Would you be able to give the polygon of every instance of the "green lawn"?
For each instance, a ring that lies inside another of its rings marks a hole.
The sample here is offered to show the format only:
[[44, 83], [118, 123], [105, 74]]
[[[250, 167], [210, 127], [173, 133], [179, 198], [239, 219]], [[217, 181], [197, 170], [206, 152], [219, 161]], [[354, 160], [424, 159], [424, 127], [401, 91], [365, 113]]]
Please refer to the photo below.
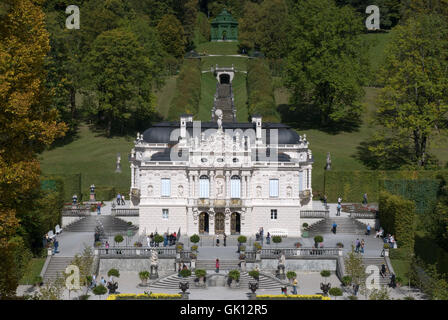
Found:
[[[120, 137], [106, 138], [103, 133], [92, 132], [87, 125], [82, 125], [79, 129], [78, 139], [69, 144], [46, 151], [40, 156], [41, 167], [43, 174], [65, 174], [82, 173], [82, 191], [85, 195], [89, 193], [89, 187], [92, 183], [99, 187], [116, 187], [121, 192], [129, 193], [130, 183], [130, 168], [128, 160], [128, 156], [133, 146], [134, 137]], [[115, 173], [117, 156], [117, 152], [121, 154], [121, 163], [122, 173]]]
[[248, 113], [247, 98], [246, 75], [245, 73], [236, 73], [232, 84], [234, 95], [234, 99], [235, 105], [237, 112], [237, 122], [247, 122], [249, 114]]
[[22, 278], [19, 282], [20, 285], [33, 285], [34, 283], [34, 279], [38, 276], [39, 276], [45, 262], [46, 258], [34, 258], [32, 259], [31, 259], [24, 274]]
[[206, 121], [211, 121], [211, 112], [213, 105], [214, 99], [214, 95], [216, 91], [216, 85], [217, 81], [215, 77], [212, 73], [203, 73], [201, 79], [201, 97], [198, 114], [196, 117], [197, 120]]
[[155, 91], [156, 101], [156, 109], [159, 114], [164, 118], [166, 118], [168, 114], [171, 101], [175, 95], [176, 89], [176, 82], [177, 76], [172, 76], [165, 79], [165, 85], [160, 89]]
[[201, 54], [214, 54], [231, 55], [238, 54], [238, 42], [205, 42], [199, 45], [198, 45], [195, 51]]

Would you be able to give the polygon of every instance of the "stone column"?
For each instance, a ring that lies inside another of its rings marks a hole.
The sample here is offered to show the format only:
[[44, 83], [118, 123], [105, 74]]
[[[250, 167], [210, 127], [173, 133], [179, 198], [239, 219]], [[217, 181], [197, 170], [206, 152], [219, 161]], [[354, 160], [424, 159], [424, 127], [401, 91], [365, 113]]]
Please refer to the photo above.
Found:
[[210, 189], [209, 191], [210, 195], [210, 199], [214, 199], [216, 198], [215, 195], [215, 174], [212, 170], [209, 175], [210, 179]]
[[194, 177], [192, 173], [189, 173], [189, 196], [191, 199], [194, 195]]
[[226, 198], [229, 199], [231, 198], [231, 187], [230, 182], [231, 184], [230, 179], [231, 174], [228, 170], [225, 174], [226, 180]]
[[135, 186], [135, 168], [134, 164], [131, 164], [131, 188], [134, 188]]

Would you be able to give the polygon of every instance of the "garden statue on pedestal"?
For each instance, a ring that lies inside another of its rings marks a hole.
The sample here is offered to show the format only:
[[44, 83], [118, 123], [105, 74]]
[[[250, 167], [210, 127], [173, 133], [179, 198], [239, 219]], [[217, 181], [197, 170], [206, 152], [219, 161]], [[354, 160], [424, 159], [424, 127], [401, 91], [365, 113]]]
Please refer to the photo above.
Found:
[[283, 252], [282, 252], [279, 258], [278, 263], [277, 273], [277, 277], [282, 280], [286, 279], [285, 268], [285, 266], [286, 258]]
[[95, 186], [93, 183], [90, 187], [90, 201], [96, 201], [95, 198]]
[[121, 167], [121, 157], [120, 153], [117, 153], [117, 157], [116, 168], [115, 172], [117, 173], [121, 173], [122, 172]]
[[248, 285], [251, 292], [247, 294], [250, 301], [251, 300], [256, 300], [256, 291], [259, 287], [259, 282], [257, 281], [249, 281], [249, 283]]
[[152, 251], [151, 249], [151, 254], [150, 273], [150, 279], [157, 279], [158, 277], [158, 255], [157, 251], [153, 249]]
[[326, 165], [325, 170], [331, 170], [331, 159], [330, 152], [328, 152], [327, 155], [326, 161]]

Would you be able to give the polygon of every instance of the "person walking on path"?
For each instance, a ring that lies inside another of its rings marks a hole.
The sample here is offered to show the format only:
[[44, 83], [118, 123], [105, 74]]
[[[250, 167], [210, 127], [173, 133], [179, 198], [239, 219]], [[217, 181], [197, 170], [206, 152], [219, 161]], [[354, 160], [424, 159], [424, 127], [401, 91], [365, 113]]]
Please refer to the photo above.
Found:
[[59, 244], [59, 243], [57, 239], [55, 239], [54, 242], [54, 252], [55, 254], [60, 252], [58, 250]]
[[219, 239], [219, 234], [217, 234], [216, 237], [216, 246], [219, 247], [220, 240]]
[[292, 284], [293, 290], [292, 288], [292, 293], [293, 295], [297, 295], [297, 286], [298, 282], [296, 278], [295, 277]]
[[381, 277], [384, 278], [386, 275], [386, 268], [385, 264], [382, 264], [380, 272]]
[[107, 240], [105, 244], [106, 254], [108, 254], [109, 246], [109, 244]]
[[267, 243], [269, 246], [270, 243], [271, 237], [269, 232], [268, 231], [266, 238]]
[[117, 195], [117, 205], [121, 205], [121, 195], [119, 192]]
[[340, 216], [341, 212], [341, 209], [342, 207], [340, 203], [338, 203], [337, 208], [337, 214], [335, 215]]
[[262, 226], [260, 229], [260, 238], [261, 244], [263, 244], [264, 230]]
[[219, 260], [217, 257], [215, 264], [216, 269], [216, 273], [219, 273], [220, 263], [219, 264]]
[[332, 229], [332, 231], [335, 235], [336, 233], [337, 226], [336, 222], [333, 222]]
[[121, 204], [124, 205], [125, 205], [125, 196], [123, 195], [121, 195], [120, 199], [121, 197]]
[[223, 246], [226, 247], [226, 239], [227, 237], [225, 233], [224, 232], [223, 239]]
[[368, 224], [366, 229], [367, 231], [366, 230], [366, 235], [369, 236], [371, 231], [371, 227], [370, 224]]
[[101, 204], [99, 201], [97, 204], [97, 214], [100, 215], [101, 213]]
[[364, 251], [365, 242], [363, 238], [360, 243], [360, 250], [362, 251], [360, 251], [363, 255]]
[[367, 193], [364, 193], [363, 198], [363, 204], [366, 205], [367, 205], [368, 201], [367, 197]]
[[339, 196], [337, 201], [339, 205], [340, 204], [342, 203], [342, 198], [340, 197]]
[[355, 252], [358, 253], [359, 253], [361, 244], [359, 240], [360, 239], [356, 239], [355, 248]]

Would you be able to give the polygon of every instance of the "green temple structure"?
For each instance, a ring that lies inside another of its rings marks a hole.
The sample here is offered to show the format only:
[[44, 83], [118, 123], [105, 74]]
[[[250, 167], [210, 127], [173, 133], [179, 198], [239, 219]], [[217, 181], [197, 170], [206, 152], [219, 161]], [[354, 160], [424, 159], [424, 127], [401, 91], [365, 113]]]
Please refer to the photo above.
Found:
[[211, 41], [238, 41], [238, 23], [225, 8], [211, 23]]

